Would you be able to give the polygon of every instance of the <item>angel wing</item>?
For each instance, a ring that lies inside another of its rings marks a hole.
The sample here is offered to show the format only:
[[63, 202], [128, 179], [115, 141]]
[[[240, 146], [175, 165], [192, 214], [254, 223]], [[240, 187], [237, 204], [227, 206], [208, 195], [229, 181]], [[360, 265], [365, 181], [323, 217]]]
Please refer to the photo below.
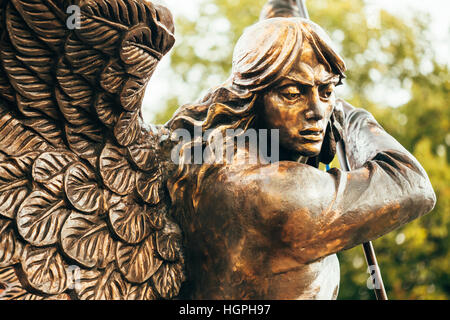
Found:
[[172, 17], [167, 9], [143, 0], [0, 0], [0, 295], [0, 299], [166, 299], [177, 296], [184, 277], [184, 263], [180, 245], [180, 230], [169, 216], [169, 200], [165, 191], [159, 150], [160, 130], [143, 125], [140, 108], [146, 85], [161, 57], [169, 51], [174, 42]]

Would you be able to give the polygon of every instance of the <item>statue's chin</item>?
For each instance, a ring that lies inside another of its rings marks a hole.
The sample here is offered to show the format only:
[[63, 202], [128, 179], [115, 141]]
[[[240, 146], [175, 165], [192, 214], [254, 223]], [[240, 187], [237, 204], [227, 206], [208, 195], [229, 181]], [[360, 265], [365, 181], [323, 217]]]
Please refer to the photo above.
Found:
[[[306, 162], [308, 158], [314, 157], [319, 155], [320, 151], [320, 147], [318, 148], [307, 148], [300, 146], [294, 149], [292, 148], [282, 148], [280, 151], [280, 160], [285, 160], [298, 161], [302, 162]], [[304, 161], [301, 160], [303, 159]]]
[[320, 151], [318, 152], [313, 151], [309, 151], [307, 152], [303, 152], [299, 153], [299, 156], [304, 157], [310, 158], [315, 157], [319, 155]]
[[296, 155], [296, 156], [311, 157], [318, 156], [320, 153], [322, 145], [322, 141], [313, 144], [309, 143], [298, 145], [294, 148], [290, 151]]

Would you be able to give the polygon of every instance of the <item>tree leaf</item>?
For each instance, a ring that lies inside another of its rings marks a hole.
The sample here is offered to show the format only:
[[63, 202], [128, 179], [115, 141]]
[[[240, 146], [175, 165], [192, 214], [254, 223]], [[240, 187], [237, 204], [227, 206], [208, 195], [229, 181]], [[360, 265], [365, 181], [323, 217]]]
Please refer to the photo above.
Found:
[[40, 151], [28, 151], [20, 156], [9, 158], [9, 161], [28, 173], [31, 169], [32, 166], [34, 162], [41, 153]]
[[4, 292], [0, 292], [0, 300], [31, 300], [42, 300], [45, 299], [41, 296], [36, 295], [28, 293], [28, 291], [22, 287], [20, 286], [8, 286]]
[[61, 244], [64, 251], [67, 255], [84, 266], [90, 268], [94, 267], [103, 268], [114, 259], [115, 244], [111, 236], [106, 222], [98, 215], [87, 215], [76, 212], [73, 212], [66, 221], [61, 232]]
[[15, 271], [14, 267], [7, 267], [5, 268], [0, 268], [0, 283], [1, 283], [7, 286], [12, 286], [15, 284], [20, 283], [15, 272]]
[[80, 211], [88, 213], [96, 211], [101, 203], [103, 202], [103, 194], [100, 189], [96, 180], [94, 172], [89, 169], [82, 163], [78, 162], [69, 167], [65, 175], [64, 182], [64, 189], [68, 199], [73, 206]]
[[35, 190], [27, 197], [18, 210], [16, 221], [17, 221], [17, 227], [20, 234], [26, 241], [36, 246], [44, 246], [57, 243], [59, 237], [59, 233], [66, 219], [69, 215], [71, 211], [66, 206], [64, 199], [55, 196], [43, 190]]
[[120, 195], [125, 195], [131, 192], [134, 187], [136, 176], [136, 172], [131, 167], [128, 161], [125, 157], [125, 149], [119, 148], [107, 142], [100, 156], [99, 162], [100, 166], [100, 173], [103, 179], [104, 184], [112, 191]]
[[127, 280], [133, 283], [142, 283], [149, 279], [156, 271], [162, 263], [162, 260], [157, 257], [155, 250], [154, 240], [152, 236], [148, 236], [140, 245], [127, 245], [122, 243], [118, 243], [116, 253], [116, 258], [117, 264], [121, 272]]
[[151, 224], [149, 220], [149, 216], [151, 212], [147, 212], [146, 206], [142, 206], [134, 202], [126, 203], [123, 201], [110, 208], [109, 213], [109, 218], [113, 229], [116, 235], [126, 242], [131, 244], [135, 244], [145, 239], [152, 231]]
[[79, 285], [75, 286], [75, 289], [77, 294], [81, 300], [125, 300], [128, 295], [128, 293], [130, 286], [126, 281], [124, 281], [120, 273], [115, 269], [115, 265], [112, 263], [104, 270], [95, 270], [97, 269], [89, 270], [81, 269], [80, 273], [81, 275]]
[[103, 141], [104, 135], [103, 128], [102, 124], [94, 119], [90, 118], [86, 118], [85, 123], [81, 126], [80, 127], [76, 126], [72, 126], [70, 130], [71, 135], [72, 134], [76, 134], [84, 136], [85, 138], [90, 140], [94, 143], [102, 143]]
[[160, 232], [158, 232], [156, 236], [157, 240], [157, 246], [158, 252], [164, 260], [170, 261], [172, 262], [177, 260], [179, 256], [180, 248], [180, 235], [171, 233], [167, 234]]
[[170, 299], [177, 296], [181, 287], [182, 282], [184, 281], [185, 277], [181, 263], [164, 263], [152, 277], [152, 282], [157, 291], [161, 297], [166, 299]]
[[67, 287], [67, 276], [66, 271], [68, 267], [55, 247], [37, 248], [30, 245], [27, 245], [24, 250], [21, 260], [22, 268], [30, 286], [39, 291], [48, 294], [61, 294]]
[[[35, 115], [40, 121], [44, 114], [53, 119], [58, 119], [59, 117], [57, 105], [52, 95], [52, 87], [36, 76], [34, 72], [30, 71], [28, 67], [18, 59], [18, 55], [14, 50], [9, 43], [5, 42], [2, 46], [1, 57], [5, 71], [8, 75], [11, 84], [17, 92], [16, 96], [18, 107], [26, 116]], [[38, 127], [36, 130], [40, 133], [45, 133], [49, 130], [39, 130], [39, 126], [38, 123], [34, 124], [28, 122], [28, 126], [34, 127]], [[53, 127], [57, 127], [56, 123], [53, 123]]]
[[50, 297], [43, 297], [43, 300], [59, 300], [57, 301], [64, 300], [72, 300], [70, 296], [68, 294], [64, 293], [61, 293], [63, 294], [48, 296]]
[[77, 33], [81, 38], [95, 48], [111, 56], [116, 53], [117, 48], [120, 48], [120, 42], [125, 31], [129, 30], [131, 26], [135, 26], [140, 24], [145, 25], [156, 22], [157, 18], [155, 10], [153, 6], [150, 2], [144, 1], [128, 0], [125, 2], [121, 0], [106, 0], [102, 1], [92, 1], [87, 3], [82, 9], [80, 28]]

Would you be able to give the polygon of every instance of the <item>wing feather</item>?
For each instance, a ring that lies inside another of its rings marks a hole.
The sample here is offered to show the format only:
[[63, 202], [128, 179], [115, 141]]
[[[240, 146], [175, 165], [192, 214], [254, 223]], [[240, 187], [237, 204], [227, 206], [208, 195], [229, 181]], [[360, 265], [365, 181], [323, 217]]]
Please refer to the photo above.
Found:
[[21, 124], [21, 122], [13, 117], [8, 113], [1, 113], [1, 105], [0, 107], [0, 150], [10, 156], [19, 156], [30, 151], [43, 151], [51, 149], [53, 148], [41, 137], [27, 129]]
[[[159, 152], [159, 132], [144, 125], [140, 110], [146, 86], [157, 64], [174, 44], [172, 19], [168, 10], [143, 0], [2, 0], [0, 6], [0, 286], [7, 288], [0, 293], [0, 299], [67, 299], [74, 297], [81, 299], [167, 299], [177, 296], [184, 277], [179, 228], [169, 219], [169, 202], [166, 194]], [[80, 5], [80, 27], [74, 30], [68, 29], [66, 8], [73, 4]]]
[[29, 27], [35, 32], [37, 36], [51, 48], [56, 51], [61, 51], [64, 44], [65, 38], [68, 31], [64, 24], [65, 13], [59, 8], [54, 0], [11, 0], [11, 1], [19, 12]]
[[17, 209], [25, 199], [29, 193], [29, 184], [30, 186], [29, 178], [30, 168], [37, 154], [38, 153], [28, 153], [21, 157], [8, 159], [8, 161], [4, 161], [0, 163], [0, 215], [7, 218], [14, 219]]
[[8, 4], [6, 12], [6, 23], [11, 42], [18, 52], [17, 58], [24, 64], [30, 67], [34, 71], [37, 76], [48, 83], [52, 83], [53, 79], [51, 74], [51, 70], [53, 63], [50, 50], [32, 33], [22, 17], [17, 11], [12, 4]]
[[38, 291], [44, 294], [54, 295], [63, 293], [66, 289], [68, 285], [67, 278], [67, 274], [68, 266], [58, 251], [56, 247], [46, 248], [38, 248], [27, 244], [21, 257], [21, 266], [29, 286]]
[[[20, 260], [20, 256], [22, 252], [22, 243], [18, 240], [16, 232], [12, 221], [7, 219], [0, 218], [0, 268], [8, 267], [18, 263]], [[1, 278], [0, 281], [1, 284]]]
[[105, 57], [101, 52], [94, 49], [80, 40], [78, 38], [73, 32], [67, 39], [65, 46], [65, 55], [67, 59], [70, 63], [73, 69], [75, 74], [81, 75], [91, 83], [95, 84], [97, 83], [97, 79], [103, 68], [105, 64]]

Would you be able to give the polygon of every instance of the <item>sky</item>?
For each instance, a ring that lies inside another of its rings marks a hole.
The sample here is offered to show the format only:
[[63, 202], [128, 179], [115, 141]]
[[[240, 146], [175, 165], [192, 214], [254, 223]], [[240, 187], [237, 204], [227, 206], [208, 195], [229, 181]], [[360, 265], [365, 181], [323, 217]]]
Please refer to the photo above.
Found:
[[[426, 36], [431, 42], [434, 50], [440, 63], [450, 65], [450, 0], [366, 0], [368, 6], [367, 10], [371, 10], [376, 11], [382, 8], [393, 14], [398, 15], [407, 19], [412, 16], [414, 12], [422, 12], [431, 16], [431, 22]], [[147, 88], [143, 104], [143, 114], [145, 121], [150, 122], [154, 120], [155, 113], [165, 106], [169, 93], [174, 91], [181, 96], [181, 101], [191, 102], [195, 98], [190, 95], [189, 89], [181, 81], [174, 72], [170, 70], [170, 54], [164, 57], [160, 63]], [[191, 20], [196, 20], [199, 15], [199, 5], [207, 4], [208, 0], [151, 0], [152, 2], [162, 4], [170, 9], [175, 19], [182, 15]], [[408, 94], [404, 92], [399, 92], [388, 95], [380, 95], [390, 97], [390, 100], [384, 102], [388, 105], [396, 106], [407, 102]], [[266, 1], [261, 0], [261, 8]], [[306, 5], [311, 1], [315, 0], [306, 0]]]
[[450, 0], [366, 0], [366, 2], [377, 7], [383, 8], [391, 13], [405, 17], [407, 17], [416, 11], [430, 14], [431, 20], [431, 24], [429, 28], [429, 37], [432, 42], [437, 55], [438, 61], [441, 63], [450, 65]]

